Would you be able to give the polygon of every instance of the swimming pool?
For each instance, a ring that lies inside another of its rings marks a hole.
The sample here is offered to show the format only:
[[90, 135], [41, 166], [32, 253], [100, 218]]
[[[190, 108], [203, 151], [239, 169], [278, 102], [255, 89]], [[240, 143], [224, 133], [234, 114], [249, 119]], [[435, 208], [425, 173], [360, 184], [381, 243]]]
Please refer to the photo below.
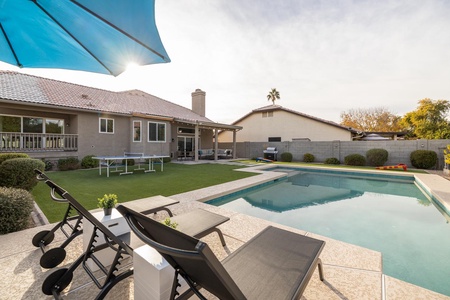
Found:
[[383, 254], [383, 273], [446, 295], [450, 295], [450, 265], [448, 261], [450, 246], [450, 228], [446, 219], [433, 204], [433, 200], [428, 198], [414, 183], [414, 177], [395, 176], [383, 176], [368, 174], [364, 177], [358, 172], [345, 173], [337, 171], [329, 173], [300, 169], [284, 169], [290, 174], [287, 178], [209, 201], [207, 203], [271, 221], [318, 234], [378, 251]]

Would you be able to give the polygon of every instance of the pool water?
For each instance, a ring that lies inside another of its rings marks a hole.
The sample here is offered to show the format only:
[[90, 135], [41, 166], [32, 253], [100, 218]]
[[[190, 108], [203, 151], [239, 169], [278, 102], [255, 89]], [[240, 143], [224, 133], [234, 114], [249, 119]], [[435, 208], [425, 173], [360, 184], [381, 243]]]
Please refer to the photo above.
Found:
[[445, 218], [427, 197], [419, 189], [412, 180], [402, 181], [390, 179], [363, 178], [354, 176], [330, 175], [296, 171], [284, 180], [227, 197], [223, 197], [207, 202], [210, 204], [227, 208], [231, 210], [318, 234], [378, 251], [383, 254], [383, 273], [437, 292], [450, 296], [450, 227]]

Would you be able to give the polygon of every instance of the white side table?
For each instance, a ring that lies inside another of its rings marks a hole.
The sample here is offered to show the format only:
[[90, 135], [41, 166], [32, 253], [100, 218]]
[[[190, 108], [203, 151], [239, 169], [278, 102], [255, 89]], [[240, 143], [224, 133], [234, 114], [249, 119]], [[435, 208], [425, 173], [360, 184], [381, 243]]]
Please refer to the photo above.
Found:
[[[153, 248], [147, 245], [144, 245], [134, 250], [133, 256], [134, 278], [134, 300], [158, 300], [169, 299], [172, 287], [174, 276], [174, 270], [170, 264]], [[177, 290], [180, 294], [187, 290], [188, 286], [184, 279], [179, 275], [179, 281], [181, 285]]]
[[[130, 229], [126, 221], [120, 213], [114, 208], [111, 215], [105, 216], [103, 211], [99, 211], [91, 214], [110, 230], [113, 234], [117, 236], [121, 236], [121, 238], [125, 243], [130, 244]], [[109, 266], [112, 262], [116, 253], [116, 252], [109, 248], [97, 251], [95, 255], [100, 261], [104, 266]], [[93, 224], [87, 221], [83, 221], [83, 250], [86, 251], [93, 232], [94, 228]], [[100, 232], [98, 232], [97, 242], [93, 245], [100, 245], [105, 243], [104, 235]], [[98, 266], [89, 258], [86, 263], [91, 270], [94, 271], [98, 270]]]

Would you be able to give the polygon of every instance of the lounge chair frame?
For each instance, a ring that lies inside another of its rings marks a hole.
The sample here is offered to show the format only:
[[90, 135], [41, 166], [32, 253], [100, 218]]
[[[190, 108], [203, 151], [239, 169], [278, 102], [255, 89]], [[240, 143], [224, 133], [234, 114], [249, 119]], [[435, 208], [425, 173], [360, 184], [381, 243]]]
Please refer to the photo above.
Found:
[[[53, 295], [55, 299], [62, 299], [61, 293], [69, 284], [72, 280], [74, 271], [81, 265], [100, 291], [94, 299], [103, 299], [112, 287], [122, 280], [132, 275], [133, 271], [133, 267], [119, 269], [122, 260], [133, 255], [133, 249], [120, 238], [116, 236], [103, 224], [88, 211], [65, 190], [47, 178], [46, 183], [51, 189], [52, 200], [62, 202], [67, 201], [79, 214], [87, 222], [93, 223], [93, 232], [89, 240], [86, 251], [67, 268], [58, 269], [47, 276], [42, 285], [42, 291], [47, 295]], [[110, 266], [104, 266], [96, 256], [97, 251], [109, 248], [116, 252], [114, 259]], [[88, 258], [92, 260], [106, 277], [103, 278], [101, 282], [87, 263]], [[104, 236], [106, 242], [98, 245], [97, 240], [101, 234]]]
[[[175, 274], [170, 299], [187, 299], [195, 294], [201, 299], [207, 299], [200, 291], [202, 287], [221, 299], [299, 299], [307, 285], [316, 267], [318, 267], [320, 280], [324, 280], [322, 265], [319, 256], [326, 242], [270, 226], [230, 255], [221, 263], [205, 243], [183, 233], [163, 225], [135, 211], [120, 205], [117, 209], [125, 218], [133, 232], [143, 241], [158, 251], [175, 270]], [[179, 284], [178, 275], [184, 278], [190, 288], [180, 296], [177, 290]]]
[[[82, 225], [83, 217], [73, 205], [71, 202], [64, 198], [57, 197], [53, 188], [54, 183], [50, 183], [51, 190], [50, 195], [52, 200], [58, 203], [62, 203], [67, 204], [67, 209], [61, 222], [57, 223], [51, 230], [46, 230], [38, 232], [32, 239], [32, 243], [35, 247], [39, 247], [43, 254], [40, 260], [41, 267], [46, 268], [52, 268], [57, 266], [65, 259], [66, 255], [64, 248], [68, 245], [77, 237], [83, 233]], [[130, 204], [132, 208], [136, 209], [145, 214], [156, 213], [160, 211], [166, 211], [170, 217], [174, 216], [167, 206], [179, 203], [180, 202], [170, 199], [169, 201], [159, 200], [155, 203], [154, 201], [149, 203], [146, 199], [137, 200]], [[66, 240], [59, 246], [47, 250], [47, 246], [54, 240], [55, 232], [59, 229], [66, 236]], [[35, 169], [38, 181], [42, 181], [47, 184], [51, 181], [48, 176], [38, 169]]]
[[[35, 247], [39, 247], [43, 254], [40, 260], [40, 265], [44, 268], [52, 268], [58, 265], [64, 260], [66, 253], [64, 249], [70, 242], [83, 233], [82, 226], [82, 216], [78, 214], [70, 202], [65, 199], [60, 199], [51, 194], [51, 197], [55, 202], [67, 204], [67, 209], [62, 220], [58, 223], [50, 230], [39, 231], [32, 239], [32, 243]], [[54, 240], [55, 232], [59, 229], [66, 236], [66, 240], [58, 247], [47, 250], [47, 246]], [[42, 172], [36, 169], [35, 172], [37, 175], [37, 180], [46, 182], [50, 179]]]

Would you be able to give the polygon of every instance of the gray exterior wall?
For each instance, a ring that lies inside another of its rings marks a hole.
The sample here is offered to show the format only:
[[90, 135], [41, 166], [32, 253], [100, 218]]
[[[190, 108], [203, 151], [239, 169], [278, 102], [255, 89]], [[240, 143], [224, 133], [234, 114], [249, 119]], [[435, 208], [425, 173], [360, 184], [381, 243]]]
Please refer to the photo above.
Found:
[[[129, 146], [131, 138], [130, 118], [116, 115], [113, 116], [104, 114], [80, 113], [78, 115], [78, 130], [79, 136], [78, 151], [78, 155], [80, 159], [87, 155], [99, 155], [103, 156], [108, 155], [123, 155], [124, 152], [130, 151]], [[114, 120], [114, 133], [99, 133], [99, 118], [110, 118]]]
[[[420, 139], [418, 140], [360, 141], [341, 141], [319, 142], [300, 141], [284, 142], [241, 142], [236, 144], [236, 153], [238, 158], [250, 158], [263, 157], [263, 151], [268, 147], [277, 147], [278, 153], [278, 161], [282, 152], [288, 152], [292, 153], [294, 161], [303, 161], [303, 154], [308, 153], [314, 154], [316, 162], [323, 162], [328, 158], [334, 157], [339, 159], [343, 164], [345, 156], [352, 154], [360, 154], [364, 156], [368, 150], [375, 148], [381, 148], [387, 150], [389, 154], [388, 160], [385, 165], [394, 165], [402, 162], [411, 168], [410, 155], [412, 151], [419, 150], [431, 150], [436, 152], [438, 156], [438, 162], [437, 169], [442, 169], [444, 166], [443, 150], [450, 144], [450, 140], [432, 140]], [[219, 148], [223, 149], [232, 148], [232, 143], [219, 143]]]

